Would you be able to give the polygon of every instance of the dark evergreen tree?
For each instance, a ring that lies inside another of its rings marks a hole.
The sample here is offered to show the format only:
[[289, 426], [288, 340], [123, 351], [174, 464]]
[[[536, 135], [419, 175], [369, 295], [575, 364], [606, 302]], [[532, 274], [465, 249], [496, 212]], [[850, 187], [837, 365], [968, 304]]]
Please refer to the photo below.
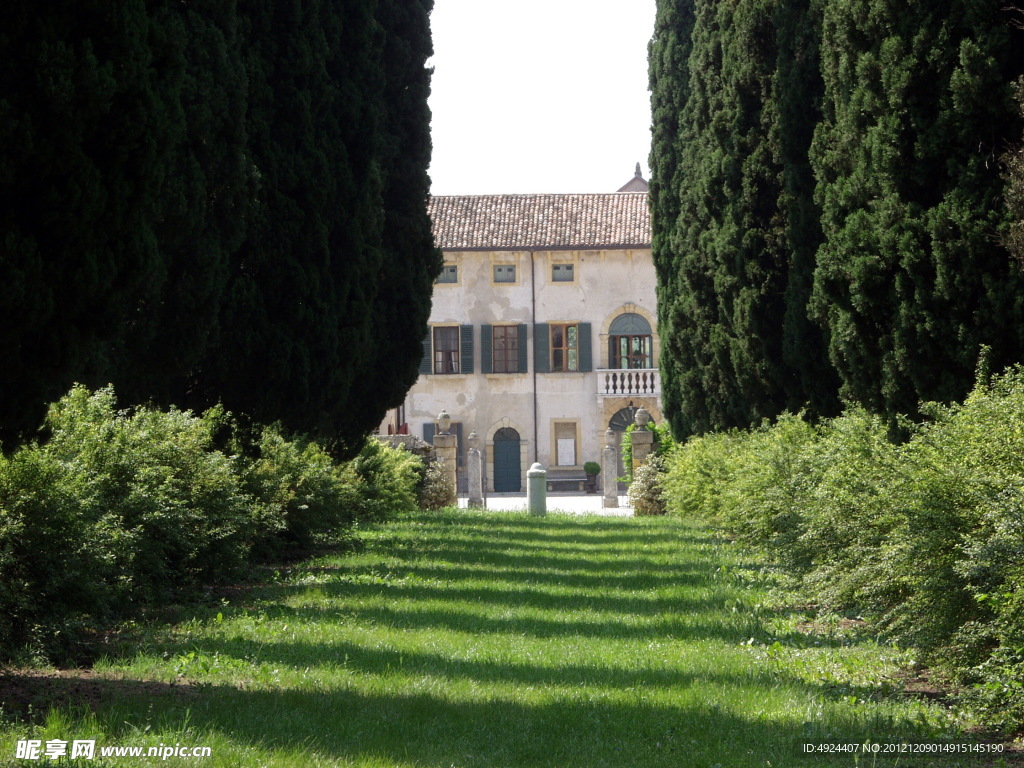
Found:
[[440, 267], [425, 207], [428, 184], [429, 0], [286, 0], [274, 3], [231, 0], [85, 2], [31, 7], [19, 2], [0, 8], [0, 350], [0, 426], [9, 437], [38, 425], [43, 407], [76, 380], [94, 384], [112, 381], [129, 403], [150, 400], [202, 408], [221, 401], [230, 409], [353, 446], [404, 393], [414, 378], [434, 279]]
[[[816, 107], [813, 72], [815, 43], [805, 4], [786, 0], [739, 0], [735, 2], [707, 2], [662, 4], [651, 57], [656, 129], [652, 155], [652, 215], [654, 222], [654, 255], [659, 277], [659, 332], [662, 338], [662, 376], [666, 409], [677, 435], [751, 424], [808, 405], [820, 413], [834, 408], [835, 399], [820, 333], [806, 318], [817, 233], [806, 154]], [[686, 44], [679, 42], [687, 29], [691, 30]]]
[[128, 402], [187, 403], [200, 359], [219, 338], [219, 315], [233, 258], [242, 243], [254, 211], [255, 171], [249, 158], [246, 126], [247, 92], [246, 62], [235, 0], [195, 0], [186, 4], [169, 0], [163, 3], [149, 2], [155, 68], [171, 97], [164, 109], [172, 116], [180, 137], [159, 188], [160, 212], [155, 227], [167, 280], [157, 298], [138, 305], [124, 339], [111, 350], [110, 379], [117, 382], [119, 395]]
[[58, 398], [75, 380], [103, 370], [107, 344], [120, 336], [147, 303], [156, 302], [167, 277], [159, 246], [160, 194], [180, 138], [178, 116], [168, 109], [176, 85], [157, 71], [150, 25], [144, 2], [55, 1], [44, 6], [15, 2], [0, 6], [0, 360], [0, 430], [8, 438], [39, 425], [47, 401]]
[[[428, 103], [430, 72], [423, 64], [432, 53], [429, 18], [433, 0], [379, 0], [378, 16], [384, 28], [384, 70], [382, 152], [384, 225], [381, 262], [375, 275], [371, 337], [373, 344], [370, 364], [354, 381], [353, 402], [397, 407], [418, 376], [423, 340], [430, 311], [433, 284], [443, 264], [440, 250], [434, 248], [431, 222], [426, 212], [430, 183], [427, 173], [431, 151]], [[379, 407], [349, 410], [341, 431], [361, 435], [381, 422]]]
[[842, 395], [885, 414], [914, 413], [919, 400], [952, 401], [969, 391], [981, 345], [991, 345], [993, 366], [1021, 360], [1024, 352], [1021, 275], [998, 240], [1006, 222], [997, 157], [1018, 125], [1008, 84], [1021, 72], [1021, 34], [1010, 28], [997, 0], [951, 0], [926, 4], [895, 4], [881, 0], [823, 0], [822, 69], [825, 85], [824, 116], [816, 134], [812, 159], [817, 178], [824, 234], [815, 280], [813, 311], [830, 331], [830, 357], [842, 377]]

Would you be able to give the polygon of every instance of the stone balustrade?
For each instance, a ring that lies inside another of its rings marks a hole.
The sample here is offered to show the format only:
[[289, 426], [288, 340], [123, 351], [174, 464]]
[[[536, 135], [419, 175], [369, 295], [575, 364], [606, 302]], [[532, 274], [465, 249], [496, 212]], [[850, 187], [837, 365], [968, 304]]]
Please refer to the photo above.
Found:
[[659, 371], [655, 368], [648, 369], [600, 369], [596, 371], [598, 378], [598, 394], [602, 396], [626, 396], [635, 395], [660, 396], [661, 388]]

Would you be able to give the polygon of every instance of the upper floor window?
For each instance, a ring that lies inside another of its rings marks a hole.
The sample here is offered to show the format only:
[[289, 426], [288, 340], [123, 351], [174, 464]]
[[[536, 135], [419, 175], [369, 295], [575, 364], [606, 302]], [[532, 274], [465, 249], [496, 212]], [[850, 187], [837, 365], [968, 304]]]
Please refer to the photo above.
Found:
[[460, 374], [460, 350], [459, 327], [452, 327], [434, 327], [433, 332], [433, 351], [434, 357], [433, 374]]
[[550, 324], [551, 372], [574, 371], [579, 371], [579, 325], [574, 325]]
[[474, 334], [472, 325], [438, 325], [430, 328], [423, 341], [423, 354], [419, 368], [419, 374], [470, 374], [474, 372]]
[[528, 368], [527, 363], [527, 328], [526, 324], [510, 325], [490, 325], [486, 324], [481, 326], [481, 372], [486, 374], [497, 373], [526, 373]]
[[552, 282], [572, 282], [574, 279], [574, 264], [570, 263], [563, 264], [552, 264]]
[[623, 313], [613, 321], [609, 329], [609, 367], [613, 369], [640, 369], [653, 367], [653, 339], [651, 327], [647, 320], [637, 313]]
[[516, 266], [513, 264], [498, 264], [493, 266], [493, 282], [498, 283], [516, 283]]
[[438, 283], [458, 283], [458, 264], [444, 264], [441, 272], [437, 280]]
[[511, 326], [492, 326], [492, 372], [497, 373], [518, 373], [520, 360], [519, 343], [520, 328], [516, 325]]
[[592, 371], [592, 327], [590, 323], [580, 322], [576, 323], [539, 323], [534, 326], [534, 358], [535, 370], [541, 373], [561, 372], [575, 372], [584, 373]]

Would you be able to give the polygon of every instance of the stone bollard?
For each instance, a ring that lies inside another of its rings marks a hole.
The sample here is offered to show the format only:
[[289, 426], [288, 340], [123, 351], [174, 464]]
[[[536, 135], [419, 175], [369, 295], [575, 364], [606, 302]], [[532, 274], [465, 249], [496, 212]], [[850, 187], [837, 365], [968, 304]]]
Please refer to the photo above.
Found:
[[546, 495], [547, 491], [546, 482], [547, 473], [539, 463], [534, 463], [527, 472], [528, 504], [530, 514], [537, 516], [546, 516]]
[[650, 421], [650, 414], [643, 408], [639, 408], [636, 412], [634, 417], [638, 428], [631, 433], [632, 449], [632, 468], [634, 472], [644, 464], [652, 451], [654, 436], [647, 426]]
[[442, 410], [436, 421], [436, 431], [433, 439], [437, 460], [441, 462], [443, 475], [450, 486], [454, 497], [456, 495], [457, 483], [457, 437], [448, 432], [451, 425], [451, 419], [446, 410]]
[[469, 491], [468, 508], [481, 508], [485, 507], [483, 496], [483, 465], [481, 452], [479, 446], [479, 437], [475, 432], [471, 432], [467, 439], [467, 443], [469, 447], [467, 457], [468, 468], [467, 466]]
[[605, 433], [606, 445], [602, 452], [602, 474], [604, 486], [603, 508], [615, 508], [619, 507], [618, 494], [618, 433], [609, 428]]

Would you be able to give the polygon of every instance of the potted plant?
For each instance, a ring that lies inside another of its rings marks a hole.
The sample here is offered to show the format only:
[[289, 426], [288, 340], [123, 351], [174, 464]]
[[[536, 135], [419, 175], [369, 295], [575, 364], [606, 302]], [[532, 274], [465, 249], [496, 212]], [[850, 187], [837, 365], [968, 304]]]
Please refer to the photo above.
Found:
[[587, 493], [596, 493], [596, 479], [601, 470], [600, 466], [597, 462], [589, 461], [584, 464], [584, 472], [586, 475], [586, 489]]

